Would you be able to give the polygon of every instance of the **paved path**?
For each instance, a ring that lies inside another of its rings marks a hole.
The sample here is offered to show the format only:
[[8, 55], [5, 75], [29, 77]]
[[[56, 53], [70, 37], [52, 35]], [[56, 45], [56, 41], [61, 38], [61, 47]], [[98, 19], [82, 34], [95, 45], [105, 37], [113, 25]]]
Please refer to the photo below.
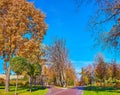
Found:
[[58, 88], [53, 87], [49, 88], [49, 90], [47, 94], [45, 95], [83, 95], [83, 87], [79, 87], [69, 88]]

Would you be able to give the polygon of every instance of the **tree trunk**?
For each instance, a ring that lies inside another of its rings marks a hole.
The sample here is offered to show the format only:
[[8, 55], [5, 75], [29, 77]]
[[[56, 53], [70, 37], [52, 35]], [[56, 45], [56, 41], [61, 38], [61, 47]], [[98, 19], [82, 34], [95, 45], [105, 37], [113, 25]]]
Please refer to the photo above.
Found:
[[30, 75], [30, 92], [32, 92], [32, 77]]
[[17, 95], [18, 83], [18, 76], [17, 74], [16, 83], [15, 94], [16, 95]]
[[76, 86], [76, 80], [74, 78], [74, 86]]
[[9, 90], [10, 77], [10, 65], [6, 70], [6, 78], [5, 91], [8, 92], [9, 92], [10, 88]]
[[35, 77], [35, 86], [37, 86], [37, 77]]

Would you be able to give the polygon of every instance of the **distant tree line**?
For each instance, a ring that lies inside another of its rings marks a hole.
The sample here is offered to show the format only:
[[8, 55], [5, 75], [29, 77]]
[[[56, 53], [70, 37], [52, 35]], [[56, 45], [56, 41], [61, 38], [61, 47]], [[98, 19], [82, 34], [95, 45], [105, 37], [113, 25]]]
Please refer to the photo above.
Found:
[[116, 60], [112, 60], [111, 62], [105, 62], [105, 60], [103, 56], [101, 56], [103, 55], [99, 53], [95, 58], [95, 62], [93, 64], [89, 65], [85, 68], [82, 68], [82, 70], [80, 74], [81, 74], [81, 82], [79, 82], [83, 85], [89, 85], [93, 86], [91, 85], [104, 86], [115, 86], [119, 85], [120, 88], [119, 82], [120, 78], [120, 64], [116, 63]]

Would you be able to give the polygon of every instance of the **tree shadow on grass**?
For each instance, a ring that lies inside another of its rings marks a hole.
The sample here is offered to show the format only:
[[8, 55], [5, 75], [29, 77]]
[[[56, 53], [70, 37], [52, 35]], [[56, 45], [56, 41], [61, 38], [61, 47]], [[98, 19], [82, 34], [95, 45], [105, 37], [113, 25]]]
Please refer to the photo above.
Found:
[[5, 89], [5, 87], [3, 86], [1, 87], [0, 85], [0, 89]]
[[83, 90], [85, 88], [82, 86], [79, 86], [71, 88], [74, 89]]
[[120, 89], [119, 91], [117, 90], [112, 90], [110, 91], [109, 89], [109, 92], [113, 92], [120, 93]]
[[[22, 91], [23, 90], [27, 91], [29, 89], [26, 87], [18, 87], [18, 91]], [[11, 91], [9, 92], [14, 92], [15, 90], [15, 88], [13, 88], [9, 90]]]
[[[19, 86], [17, 91], [21, 93], [28, 91], [29, 92], [30, 91], [30, 87], [28, 86], [22, 87], [24, 86], [20, 86], [20, 88]], [[33, 86], [32, 88], [32, 92], [40, 90], [45, 90], [47, 88], [43, 86]], [[15, 91], [15, 87], [11, 89], [10, 92], [14, 92]]]
[[[47, 88], [44, 86], [33, 86], [32, 88], [32, 92], [40, 90], [45, 90]], [[27, 90], [28, 92], [29, 90], [29, 86]]]

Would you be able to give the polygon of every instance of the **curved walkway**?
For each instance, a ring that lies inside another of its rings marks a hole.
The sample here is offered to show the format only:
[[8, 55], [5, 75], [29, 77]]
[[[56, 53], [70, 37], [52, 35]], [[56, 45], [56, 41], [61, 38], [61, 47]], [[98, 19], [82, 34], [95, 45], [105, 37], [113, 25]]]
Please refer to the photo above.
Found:
[[53, 87], [49, 88], [49, 90], [47, 94], [45, 95], [83, 95], [83, 87], [79, 87], [69, 88], [58, 88]]

